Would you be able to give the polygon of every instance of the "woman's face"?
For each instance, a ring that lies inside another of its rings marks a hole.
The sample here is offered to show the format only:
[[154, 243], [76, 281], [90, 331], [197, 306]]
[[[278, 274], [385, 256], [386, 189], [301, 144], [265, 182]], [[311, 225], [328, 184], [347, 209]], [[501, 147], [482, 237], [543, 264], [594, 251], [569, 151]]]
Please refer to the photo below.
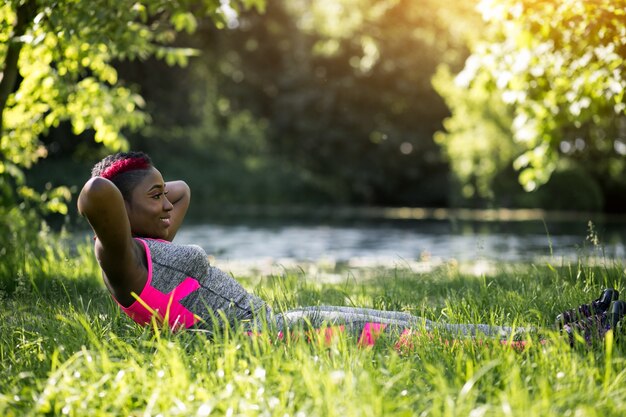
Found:
[[161, 174], [156, 168], [151, 167], [143, 178], [132, 190], [130, 201], [125, 201], [127, 213], [129, 218], [132, 234], [136, 236], [163, 239], [168, 238], [168, 230], [170, 226], [170, 211], [174, 208], [165, 195], [167, 191]]

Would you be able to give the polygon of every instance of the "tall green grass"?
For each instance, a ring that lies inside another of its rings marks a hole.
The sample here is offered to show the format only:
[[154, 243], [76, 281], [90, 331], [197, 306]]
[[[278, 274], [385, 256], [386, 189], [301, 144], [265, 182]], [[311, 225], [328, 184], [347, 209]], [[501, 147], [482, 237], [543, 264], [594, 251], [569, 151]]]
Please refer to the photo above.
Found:
[[335, 416], [622, 416], [626, 411], [626, 350], [623, 343], [611, 336], [589, 347], [580, 341], [572, 348], [550, 325], [559, 311], [597, 297], [602, 288], [609, 286], [624, 290], [623, 265], [609, 260], [594, 261], [585, 259], [573, 264], [500, 265], [497, 273], [477, 277], [460, 273], [452, 262], [423, 275], [403, 268], [343, 272], [347, 280], [341, 284], [323, 284], [300, 270], [274, 276], [240, 277], [244, 284], [278, 309], [305, 305], [338, 304], [407, 311], [430, 319], [450, 322], [502, 324], [544, 328], [545, 345], [532, 335], [531, 345], [521, 352], [492, 341], [444, 344], [436, 338], [419, 336], [412, 340], [413, 348], [398, 352], [392, 339], [383, 339], [372, 348], [357, 348], [355, 340], [339, 335], [329, 345], [320, 340], [279, 341], [269, 332], [253, 338], [227, 330], [210, 340], [203, 333], [183, 332], [177, 334], [137, 326], [121, 313], [100, 282], [98, 268], [86, 243], [76, 251], [58, 243], [26, 270], [24, 281], [13, 294], [3, 294], [0, 312], [0, 416]]

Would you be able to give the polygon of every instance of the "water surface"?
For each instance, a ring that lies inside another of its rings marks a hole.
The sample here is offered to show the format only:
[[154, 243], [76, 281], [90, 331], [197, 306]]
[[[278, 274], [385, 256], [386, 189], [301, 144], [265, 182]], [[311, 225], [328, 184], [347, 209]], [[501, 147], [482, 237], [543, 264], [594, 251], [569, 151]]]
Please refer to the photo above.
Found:
[[424, 220], [420, 221], [400, 221], [322, 222], [318, 223], [302, 222], [251, 221], [238, 223], [203, 223], [182, 226], [176, 239], [178, 243], [200, 245], [212, 256], [223, 261], [250, 261], [273, 260], [314, 261], [321, 259], [342, 262], [362, 258], [394, 261], [433, 259], [467, 261], [484, 260], [514, 262], [525, 262], [547, 257], [559, 260], [575, 260], [582, 256], [603, 256], [609, 258], [625, 258], [624, 238], [626, 234], [625, 226], [608, 224], [594, 227], [590, 237], [589, 225], [585, 222], [469, 222]]

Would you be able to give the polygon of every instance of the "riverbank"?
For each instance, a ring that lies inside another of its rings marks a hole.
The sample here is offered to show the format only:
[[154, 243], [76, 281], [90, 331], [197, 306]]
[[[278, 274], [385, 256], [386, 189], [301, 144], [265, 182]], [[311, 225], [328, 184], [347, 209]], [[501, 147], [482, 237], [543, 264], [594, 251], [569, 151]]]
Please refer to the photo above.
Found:
[[443, 264], [424, 272], [401, 267], [344, 269], [336, 283], [318, 280], [313, 270], [286, 268], [263, 275], [236, 275], [241, 282], [277, 309], [320, 304], [361, 306], [410, 312], [433, 320], [455, 323], [482, 323], [545, 328], [548, 343], [542, 344], [531, 338], [531, 344], [523, 353], [491, 341], [442, 344], [435, 338], [414, 338], [413, 349], [397, 352], [393, 340], [383, 339], [372, 348], [357, 348], [355, 340], [339, 338], [328, 345], [304, 340], [284, 342], [265, 336], [254, 338], [231, 333], [218, 335], [213, 341], [198, 333], [170, 334], [140, 328], [122, 315], [100, 282], [99, 272], [87, 248], [69, 259], [61, 250], [23, 277], [14, 294], [3, 296], [0, 324], [0, 414], [7, 416], [66, 415], [70, 416], [171, 415], [200, 416], [218, 415], [275, 416], [505, 416], [622, 415], [626, 407], [625, 345], [607, 340], [590, 348], [579, 342], [572, 349], [558, 333], [550, 331], [554, 316], [568, 307], [596, 298], [603, 287], [613, 286], [624, 292], [623, 264], [606, 259], [594, 266], [586, 259], [563, 265], [539, 264], [501, 265], [481, 275], [467, 274], [452, 264]]

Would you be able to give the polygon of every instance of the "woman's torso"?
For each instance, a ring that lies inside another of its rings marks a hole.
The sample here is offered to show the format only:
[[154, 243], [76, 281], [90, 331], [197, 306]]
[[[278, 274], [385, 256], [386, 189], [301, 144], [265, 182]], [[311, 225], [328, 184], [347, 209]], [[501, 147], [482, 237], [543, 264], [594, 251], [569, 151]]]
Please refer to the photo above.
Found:
[[[120, 305], [125, 312], [140, 324], [147, 324], [154, 315], [167, 322], [173, 327], [199, 325], [212, 328], [214, 324], [223, 325], [224, 321], [231, 322], [252, 320], [257, 314], [265, 315], [269, 313], [269, 309], [262, 300], [246, 291], [239, 283], [226, 273], [210, 265], [205, 251], [197, 245], [180, 245], [161, 240], [147, 239], [136, 239], [145, 253], [144, 260], [147, 271], [147, 279], [140, 292], [134, 291], [137, 296], [132, 304]], [[116, 292], [111, 291], [114, 296]]]

